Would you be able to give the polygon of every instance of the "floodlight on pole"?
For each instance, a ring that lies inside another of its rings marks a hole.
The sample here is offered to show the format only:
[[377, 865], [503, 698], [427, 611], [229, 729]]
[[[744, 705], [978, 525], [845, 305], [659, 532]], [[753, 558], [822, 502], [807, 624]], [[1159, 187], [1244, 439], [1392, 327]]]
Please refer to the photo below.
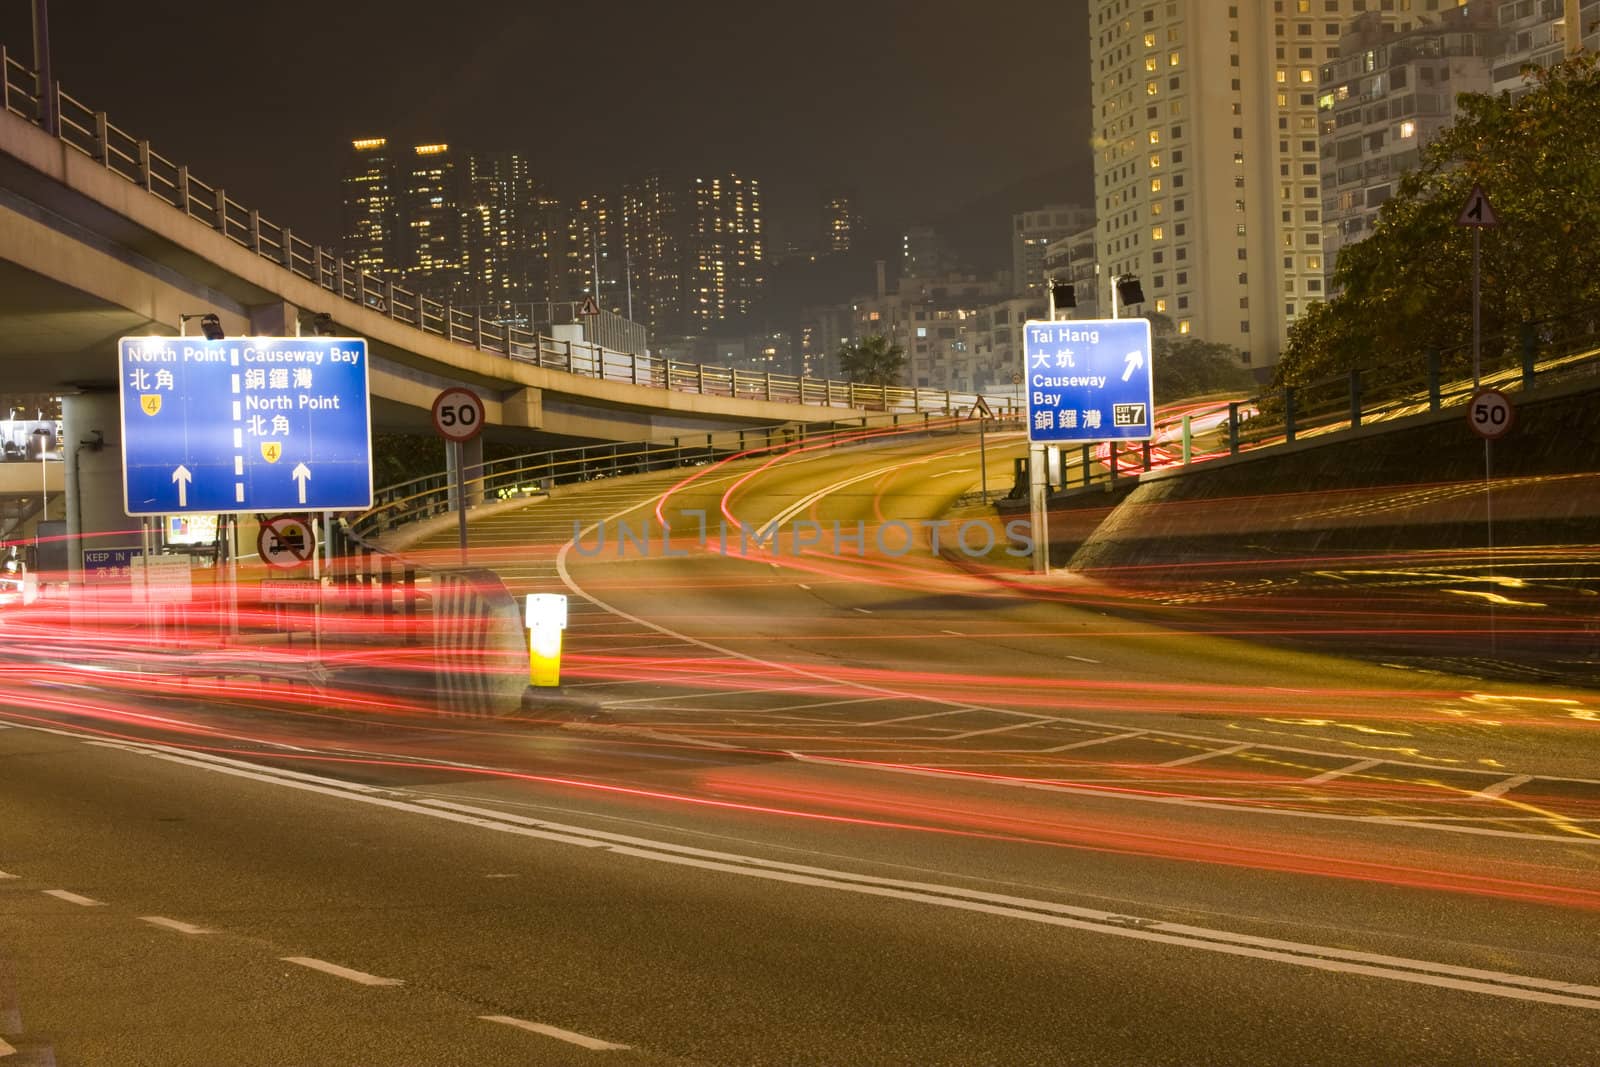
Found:
[[209, 340], [221, 340], [226, 337], [218, 317], [214, 312], [180, 314], [180, 336], [186, 336], [186, 329], [188, 321], [199, 318], [202, 335]]

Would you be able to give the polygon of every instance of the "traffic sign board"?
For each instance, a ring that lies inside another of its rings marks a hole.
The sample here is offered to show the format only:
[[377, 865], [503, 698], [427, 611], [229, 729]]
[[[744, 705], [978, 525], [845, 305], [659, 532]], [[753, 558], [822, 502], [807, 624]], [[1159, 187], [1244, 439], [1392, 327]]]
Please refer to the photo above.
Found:
[[436, 431], [447, 440], [465, 442], [475, 438], [483, 431], [485, 415], [482, 399], [471, 390], [459, 387], [452, 387], [441, 392], [432, 404], [432, 419]]
[[1116, 320], [1028, 321], [1024, 331], [1029, 440], [1036, 443], [1085, 442], [1116, 440], [1147, 440], [1155, 436], [1151, 336], [1149, 320], [1137, 318]]
[[1497, 440], [1510, 431], [1515, 421], [1515, 409], [1509, 397], [1496, 389], [1480, 389], [1470, 400], [1468, 408], [1468, 421], [1474, 432], [1487, 440]]
[[291, 569], [309, 562], [315, 554], [316, 544], [314, 532], [306, 521], [297, 517], [281, 516], [263, 523], [258, 533], [257, 544], [259, 558], [269, 566], [284, 569]]
[[365, 339], [321, 337], [204, 339], [142, 336], [119, 341], [119, 360], [125, 512], [131, 516], [190, 513], [260, 513], [300, 509], [324, 511], [361, 510], [371, 506], [372, 488], [367, 346]]
[[1498, 219], [1481, 185], [1475, 184], [1456, 222], [1456, 226], [1467, 227], [1486, 228], [1498, 226]]
[[593, 317], [600, 315], [600, 309], [594, 297], [591, 295], [586, 297], [577, 313], [581, 317]]

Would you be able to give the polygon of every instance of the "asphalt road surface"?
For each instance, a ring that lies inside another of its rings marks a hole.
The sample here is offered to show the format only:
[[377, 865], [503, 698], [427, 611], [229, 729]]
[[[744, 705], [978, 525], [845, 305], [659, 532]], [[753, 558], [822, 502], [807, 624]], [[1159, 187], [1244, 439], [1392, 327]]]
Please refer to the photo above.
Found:
[[[975, 440], [943, 437], [597, 482], [473, 524], [475, 562], [496, 568], [514, 592], [567, 592], [574, 601], [560, 699], [501, 720], [444, 719], [198, 686], [179, 693], [121, 678], [15, 672], [0, 739], [0, 1064], [526, 1064], [616, 1062], [712, 1064], [1592, 1064], [1600, 1061], [1600, 795], [1593, 693], [1385, 668], [1122, 618], [1104, 589], [956, 565], [932, 551], [924, 525], [975, 484]], [[655, 546], [593, 551], [600, 524], [648, 521]], [[795, 522], [866, 524], [866, 550], [810, 538]], [[876, 551], [876, 531], [895, 520], [912, 526], [905, 553]], [[772, 546], [739, 551], [737, 526], [784, 526]], [[733, 549], [718, 545], [718, 518], [733, 525]]]

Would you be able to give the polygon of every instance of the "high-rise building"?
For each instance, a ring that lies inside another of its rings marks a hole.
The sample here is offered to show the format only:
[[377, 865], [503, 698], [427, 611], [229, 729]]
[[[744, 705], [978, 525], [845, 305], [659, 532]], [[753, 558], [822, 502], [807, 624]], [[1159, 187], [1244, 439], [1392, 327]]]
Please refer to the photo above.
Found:
[[704, 332], [719, 323], [747, 315], [755, 305], [761, 284], [764, 252], [759, 180], [731, 174], [694, 179], [685, 197], [684, 262], [685, 314], [693, 331]]
[[465, 254], [466, 235], [461, 202], [460, 174], [448, 144], [436, 143], [415, 146], [405, 168], [403, 193], [399, 199], [406, 286], [441, 303], [461, 303], [469, 290]]
[[854, 199], [849, 193], [839, 192], [828, 197], [824, 205], [821, 248], [825, 253], [840, 254], [848, 253], [859, 245], [861, 221], [854, 208]]
[[[1398, 12], [1368, 11], [1351, 22], [1339, 43], [1339, 57], [1320, 67], [1319, 101], [1323, 191], [1324, 267], [1330, 285], [1339, 249], [1364, 238], [1374, 226], [1380, 206], [1392, 196], [1402, 175], [1419, 164], [1423, 146], [1456, 119], [1457, 94], [1487, 92], [1491, 83], [1491, 58], [1499, 49], [1501, 37], [1492, 8], [1474, 4], [1439, 13], [1437, 18], [1413, 23]], [[1320, 298], [1313, 279], [1307, 279], [1308, 301]], [[1285, 311], [1298, 310], [1290, 300]]]
[[1098, 266], [1096, 260], [1096, 229], [1092, 223], [1084, 229], [1051, 242], [1046, 249], [1043, 267], [1046, 276], [1060, 283], [1072, 286], [1070, 306], [1058, 306], [1058, 317], [1070, 319], [1092, 319], [1101, 317], [1099, 301]]
[[343, 255], [364, 271], [378, 276], [393, 276], [401, 269], [394, 160], [385, 137], [352, 140], [343, 175]]
[[1044, 292], [1044, 265], [1047, 247], [1053, 242], [1092, 227], [1096, 221], [1093, 209], [1070, 205], [1053, 205], [1041, 209], [1014, 214], [1012, 221], [1012, 281], [1014, 292], [1020, 295], [1039, 296]]
[[1600, 0], [1500, 0], [1495, 12], [1499, 28], [1506, 34], [1494, 62], [1492, 89], [1493, 93], [1509, 92], [1514, 99], [1523, 95], [1531, 88], [1522, 73], [1526, 66], [1549, 67], [1581, 49], [1600, 50]]
[[548, 237], [541, 226], [538, 204], [540, 200], [527, 157], [511, 151], [472, 155], [467, 161], [467, 173], [461, 205], [464, 230], [464, 269], [467, 279], [465, 300], [484, 307], [546, 300], [548, 270]]
[[657, 174], [627, 186], [623, 193], [624, 244], [634, 318], [645, 325], [652, 334], [664, 338], [688, 333], [684, 310], [682, 249], [685, 235], [682, 231], [679, 194]]
[[900, 275], [910, 277], [929, 277], [952, 272], [956, 268], [955, 256], [941, 234], [933, 226], [920, 224], [908, 227], [902, 235]]
[[[1275, 363], [1286, 342], [1288, 327], [1323, 284], [1324, 262], [1317, 76], [1321, 65], [1338, 59], [1338, 43], [1349, 20], [1374, 0], [1277, 0], [1227, 5], [1209, 0], [1092, 0], [1089, 4], [1098, 258], [1102, 286], [1123, 275], [1139, 276], [1148, 299], [1144, 309], [1171, 316], [1179, 331], [1233, 346], [1259, 366]], [[1409, 10], [1411, 20], [1459, 5], [1453, 0], [1379, 0], [1382, 5]]]

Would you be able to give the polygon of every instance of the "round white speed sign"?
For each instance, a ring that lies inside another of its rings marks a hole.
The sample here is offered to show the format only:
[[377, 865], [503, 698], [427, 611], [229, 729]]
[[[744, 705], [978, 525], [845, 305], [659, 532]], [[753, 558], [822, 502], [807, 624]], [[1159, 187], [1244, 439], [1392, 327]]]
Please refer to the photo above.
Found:
[[1488, 440], [1494, 440], [1504, 436], [1513, 426], [1515, 419], [1515, 411], [1511, 401], [1505, 394], [1493, 389], [1481, 389], [1471, 397], [1468, 409], [1469, 424], [1475, 433]]
[[452, 387], [439, 394], [432, 406], [432, 418], [435, 428], [440, 435], [451, 441], [464, 442], [472, 440], [483, 431], [485, 412], [481, 399], [471, 390], [459, 387]]

